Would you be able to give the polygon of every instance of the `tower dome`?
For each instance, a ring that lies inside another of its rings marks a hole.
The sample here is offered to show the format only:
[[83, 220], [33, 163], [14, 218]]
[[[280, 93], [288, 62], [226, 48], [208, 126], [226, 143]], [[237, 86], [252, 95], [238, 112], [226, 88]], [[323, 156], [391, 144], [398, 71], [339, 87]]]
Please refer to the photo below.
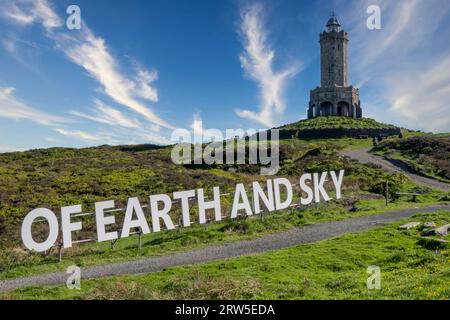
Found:
[[328, 21], [327, 25], [328, 31], [329, 32], [333, 31], [340, 32], [341, 28], [341, 26], [334, 12], [333, 11], [332, 16]]

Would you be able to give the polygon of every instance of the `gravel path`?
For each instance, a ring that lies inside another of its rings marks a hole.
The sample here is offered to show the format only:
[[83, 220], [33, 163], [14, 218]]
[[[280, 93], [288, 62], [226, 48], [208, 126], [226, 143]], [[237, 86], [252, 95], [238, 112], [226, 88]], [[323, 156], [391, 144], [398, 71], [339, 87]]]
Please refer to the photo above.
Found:
[[[405, 210], [345, 220], [318, 224], [296, 228], [284, 232], [267, 235], [254, 239], [235, 242], [223, 245], [209, 247], [192, 251], [119, 263], [88, 267], [81, 270], [82, 279], [95, 278], [115, 275], [138, 274], [157, 272], [169, 267], [202, 263], [239, 256], [264, 252], [327, 239], [341, 235], [368, 229], [385, 223], [410, 217], [415, 214], [427, 213], [439, 210], [450, 210], [450, 205], [437, 205], [429, 207]], [[21, 287], [33, 285], [40, 286], [65, 284], [68, 274], [62, 272], [31, 276], [0, 282], [0, 292], [10, 291]]]
[[389, 160], [385, 158], [372, 154], [369, 152], [371, 148], [362, 148], [364, 149], [349, 150], [345, 150], [341, 152], [341, 154], [357, 160], [362, 163], [372, 163], [380, 166], [384, 169], [390, 172], [399, 172], [403, 173], [407, 175], [414, 181], [418, 184], [422, 185], [427, 187], [440, 189], [446, 191], [450, 191], [450, 184], [446, 183], [420, 175], [410, 171], [402, 162], [398, 161]]

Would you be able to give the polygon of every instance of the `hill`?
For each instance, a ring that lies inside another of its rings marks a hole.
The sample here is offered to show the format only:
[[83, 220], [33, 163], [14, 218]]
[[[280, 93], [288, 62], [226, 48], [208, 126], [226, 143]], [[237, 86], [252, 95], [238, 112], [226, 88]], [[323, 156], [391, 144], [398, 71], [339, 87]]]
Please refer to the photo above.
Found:
[[[23, 218], [32, 208], [45, 207], [59, 212], [61, 206], [82, 204], [85, 212], [91, 212], [93, 203], [97, 201], [116, 199], [116, 207], [124, 207], [129, 197], [137, 197], [145, 204], [149, 195], [202, 188], [209, 194], [214, 186], [219, 186], [224, 193], [233, 190], [237, 183], [249, 184], [253, 181], [264, 181], [268, 178], [260, 175], [256, 165], [243, 165], [232, 167], [225, 165], [180, 166], [173, 164], [170, 158], [171, 147], [137, 146], [122, 146], [118, 147], [102, 146], [82, 149], [61, 148], [43, 149], [12, 153], [0, 154], [0, 278], [10, 272], [17, 274], [58, 267], [48, 261], [55, 261], [55, 255], [46, 256], [30, 254], [22, 249], [20, 238], [20, 226]], [[371, 145], [370, 139], [329, 139], [325, 140], [290, 140], [280, 144], [280, 169], [278, 176], [288, 177], [295, 183], [301, 173], [346, 169], [346, 173], [343, 188], [344, 199], [322, 208], [319, 213], [313, 208], [303, 208], [301, 212], [290, 210], [278, 213], [261, 223], [256, 219], [216, 223], [206, 231], [200, 226], [179, 232], [164, 232], [143, 236], [143, 251], [136, 252], [135, 239], [124, 240], [118, 245], [124, 250], [118, 251], [111, 250], [108, 243], [80, 245], [64, 252], [64, 262], [71, 263], [75, 261], [91, 264], [128, 259], [186, 249], [208, 243], [237, 240], [287, 229], [294, 226], [375, 213], [384, 208], [383, 189], [378, 184], [389, 179], [391, 192], [422, 190], [403, 175], [387, 173], [373, 165], [364, 165], [339, 155], [338, 150], [350, 146]], [[95, 224], [86, 218], [82, 224], [87, 228], [74, 236], [78, 239], [95, 238]], [[442, 195], [433, 191], [419, 198], [423, 204], [440, 201]], [[44, 238], [47, 233], [45, 224], [36, 226], [35, 234]], [[397, 201], [392, 208], [418, 205], [405, 201]], [[229, 211], [232, 202], [232, 198], [223, 198], [224, 211]], [[122, 223], [123, 217], [119, 214], [116, 220], [118, 227]], [[173, 213], [179, 215], [178, 207]], [[296, 193], [294, 202], [299, 201]], [[176, 222], [179, 216], [174, 216]]]
[[411, 169], [419, 173], [445, 182], [450, 182], [450, 136], [420, 136], [403, 139], [388, 140], [384, 141], [373, 150], [377, 153], [393, 161], [401, 162], [406, 165]]
[[397, 128], [393, 125], [381, 123], [373, 119], [367, 118], [355, 119], [347, 117], [318, 117], [318, 118], [302, 120], [277, 128], [283, 130], [298, 130], [321, 129], [334, 129], [338, 128], [347, 129], [393, 129]]
[[322, 117], [311, 119], [303, 120], [276, 128], [280, 130], [280, 139], [291, 139], [292, 137], [308, 139], [334, 138], [351, 137], [355, 138], [368, 137], [372, 137], [380, 135], [387, 136], [399, 135], [401, 132], [400, 128], [393, 125], [380, 123], [372, 119], [364, 118], [360, 119], [356, 119], [345, 117]]

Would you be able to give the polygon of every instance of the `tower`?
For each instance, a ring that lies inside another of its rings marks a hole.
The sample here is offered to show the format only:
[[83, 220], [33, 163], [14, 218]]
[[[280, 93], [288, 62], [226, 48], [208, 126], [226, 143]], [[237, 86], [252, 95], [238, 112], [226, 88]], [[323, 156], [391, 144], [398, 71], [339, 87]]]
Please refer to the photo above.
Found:
[[348, 85], [348, 48], [349, 38], [348, 33], [342, 30], [341, 25], [334, 13], [328, 21], [326, 28], [320, 35], [321, 71], [321, 86], [311, 91], [310, 96], [310, 102], [308, 110], [308, 119], [320, 116], [345, 116], [355, 118], [362, 118], [362, 111], [360, 106], [359, 93], [358, 89]]

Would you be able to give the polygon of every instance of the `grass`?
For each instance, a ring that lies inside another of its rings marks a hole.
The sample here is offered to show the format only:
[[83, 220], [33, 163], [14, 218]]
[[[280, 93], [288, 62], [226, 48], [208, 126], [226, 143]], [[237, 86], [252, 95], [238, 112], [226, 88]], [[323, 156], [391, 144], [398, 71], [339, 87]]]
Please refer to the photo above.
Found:
[[227, 243], [258, 237], [267, 234], [283, 231], [299, 226], [342, 220], [357, 217], [377, 214], [392, 211], [426, 206], [435, 202], [435, 198], [428, 195], [420, 196], [417, 203], [406, 201], [399, 201], [391, 202], [387, 208], [383, 199], [373, 199], [359, 200], [356, 205], [357, 211], [351, 212], [340, 202], [332, 202], [320, 205], [317, 211], [312, 208], [300, 210], [291, 210], [265, 215], [264, 223], [260, 221], [259, 216], [249, 217], [245, 219], [231, 220], [213, 223], [208, 225], [206, 231], [205, 226], [195, 225], [193, 227], [162, 232], [143, 236], [143, 245], [141, 250], [137, 250], [137, 237], [121, 239], [112, 250], [109, 242], [76, 245], [71, 249], [63, 250], [63, 259], [62, 263], [57, 262], [56, 252], [46, 258], [39, 254], [30, 254], [17, 249], [13, 252], [7, 250], [2, 252], [3, 270], [0, 274], [0, 279], [9, 279], [31, 275], [65, 270], [69, 265], [89, 266], [126, 261], [202, 248], [202, 247]]
[[320, 117], [312, 119], [301, 120], [297, 122], [283, 126], [277, 129], [288, 130], [297, 130], [320, 129], [334, 129], [338, 128], [347, 129], [386, 129], [397, 128], [393, 125], [387, 124], [377, 122], [373, 119], [368, 118], [356, 119], [345, 117]]
[[[173, 165], [169, 159], [170, 149], [143, 146], [129, 147], [102, 147], [83, 149], [50, 149], [0, 155], [0, 175], [3, 179], [0, 188], [0, 279], [14, 278], [27, 275], [61, 270], [72, 264], [87, 266], [123, 261], [199, 248], [203, 246], [241, 240], [288, 229], [296, 226], [385, 212], [382, 188], [373, 188], [374, 184], [387, 179], [391, 181], [390, 190], [417, 191], [426, 193], [419, 197], [419, 204], [398, 201], [389, 205], [389, 210], [408, 208], [442, 202], [444, 195], [438, 191], [423, 190], [404, 177], [388, 174], [376, 167], [364, 165], [341, 157], [336, 150], [366, 146], [371, 139], [330, 139], [306, 141], [298, 140], [282, 141], [280, 148], [281, 169], [279, 175], [287, 177], [298, 177], [304, 172], [318, 172], [345, 169], [346, 175], [344, 180], [342, 201], [321, 206], [319, 210], [286, 211], [270, 215], [262, 225], [257, 217], [238, 221], [226, 221], [209, 225], [207, 231], [204, 226], [195, 225], [191, 228], [143, 236], [143, 250], [136, 250], [136, 237], [120, 240], [114, 249], [110, 249], [110, 243], [92, 243], [80, 245], [63, 251], [63, 263], [57, 263], [54, 251], [47, 259], [39, 254], [25, 252], [20, 245], [20, 223], [24, 214], [34, 207], [49, 207], [58, 212], [58, 206], [82, 203], [84, 211], [91, 210], [92, 202], [108, 199], [117, 199], [117, 207], [122, 207], [129, 196], [138, 196], [143, 204], [147, 202], [148, 195], [204, 187], [208, 190], [213, 185], [219, 185], [223, 192], [233, 189], [237, 181], [246, 183], [266, 178], [256, 175], [253, 169], [241, 165], [236, 173], [220, 168], [203, 167], [199, 169]], [[74, 235], [75, 239], [95, 238], [94, 224], [91, 220], [83, 220], [84, 233]], [[358, 212], [348, 212], [355, 200], [360, 199], [357, 204]], [[223, 205], [228, 208], [232, 199], [223, 200]], [[45, 234], [46, 229], [37, 230]]]
[[[161, 272], [143, 275], [118, 276], [89, 280], [81, 280], [81, 290], [69, 290], [63, 286], [47, 287], [28, 287], [1, 295], [1, 299], [450, 299], [450, 253], [448, 245], [431, 249], [426, 247], [417, 238], [414, 230], [402, 231], [398, 230], [398, 226], [409, 221], [434, 221], [441, 223], [450, 221], [450, 212], [442, 211], [437, 213], [419, 216], [360, 233], [350, 234], [324, 241], [271, 252], [240, 257], [205, 264], [170, 268]], [[366, 286], [367, 268], [373, 264], [381, 268], [381, 290], [368, 290]]]
[[[347, 139], [300, 140], [284, 140], [280, 146], [281, 176], [294, 178], [305, 172], [319, 172], [346, 169], [343, 190], [344, 200], [319, 207], [319, 211], [308, 209], [300, 211], [285, 211], [267, 216], [264, 223], [259, 222], [258, 217], [235, 221], [225, 221], [208, 225], [207, 231], [204, 226], [195, 225], [191, 228], [143, 236], [143, 250], [136, 250], [136, 237], [121, 239], [113, 250], [108, 243], [88, 243], [63, 251], [63, 263], [57, 263], [54, 251], [47, 259], [40, 254], [24, 252], [20, 242], [20, 224], [25, 213], [36, 207], [48, 207], [58, 212], [60, 206], [81, 203], [85, 212], [91, 210], [93, 202], [108, 199], [117, 199], [117, 207], [123, 207], [127, 198], [131, 196], [138, 196], [143, 204], [147, 202], [149, 194], [168, 193], [178, 190], [188, 190], [204, 187], [208, 193], [212, 186], [220, 186], [222, 192], [232, 190], [237, 182], [247, 183], [266, 178], [259, 175], [259, 167], [237, 166], [238, 172], [228, 171], [226, 167], [194, 167], [176, 166], [170, 160], [170, 148], [147, 146], [100, 147], [81, 149], [55, 148], [5, 154], [0, 154], [0, 279], [9, 279], [29, 275], [63, 270], [70, 265], [89, 266], [131, 260], [151, 256], [167, 254], [213, 245], [257, 237], [265, 234], [277, 232], [301, 225], [317, 223], [385, 212], [382, 188], [372, 187], [380, 181], [390, 180], [390, 190], [412, 191], [424, 193], [417, 204], [405, 201], [390, 203], [388, 211], [450, 201], [442, 192], [424, 190], [402, 176], [390, 175], [373, 166], [360, 164], [340, 156], [338, 150], [371, 146], [371, 139]], [[74, 235], [78, 239], [95, 238], [94, 222], [85, 220], [83, 233]], [[357, 212], [348, 211], [356, 200]], [[229, 206], [232, 200], [223, 200], [224, 206]], [[42, 228], [38, 232], [45, 234], [46, 230]]]
[[414, 171], [424, 175], [441, 181], [450, 183], [450, 136], [440, 135], [426, 136], [418, 136], [400, 139], [389, 139], [383, 142], [373, 149], [376, 153], [389, 159], [400, 161], [405, 164]]

